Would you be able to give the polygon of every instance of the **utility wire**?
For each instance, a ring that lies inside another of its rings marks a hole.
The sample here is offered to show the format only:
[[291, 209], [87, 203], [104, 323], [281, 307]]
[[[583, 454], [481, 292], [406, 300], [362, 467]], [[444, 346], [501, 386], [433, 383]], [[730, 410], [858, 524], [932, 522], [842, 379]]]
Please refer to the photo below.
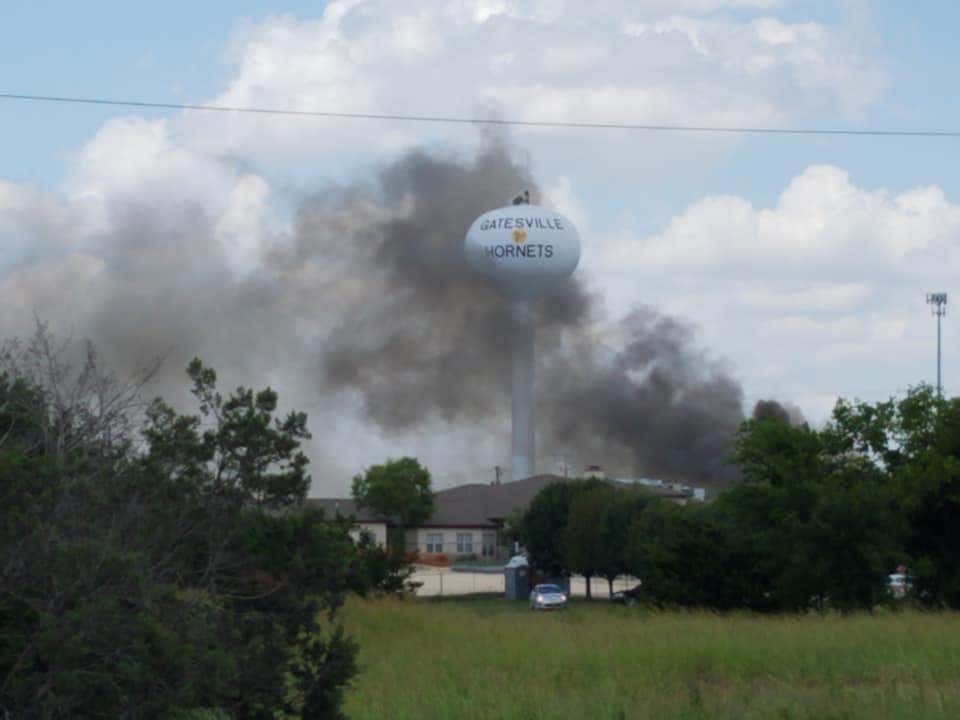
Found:
[[0, 100], [112, 106], [157, 109], [184, 110], [343, 119], [354, 119], [449, 124], [509, 126], [577, 129], [704, 133], [791, 135], [817, 135], [897, 137], [960, 138], [960, 131], [906, 130], [864, 130], [824, 128], [728, 127], [622, 123], [468, 118], [455, 116], [318, 111], [242, 106], [227, 106], [127, 100], [104, 98], [52, 96], [8, 93], [0, 93]]

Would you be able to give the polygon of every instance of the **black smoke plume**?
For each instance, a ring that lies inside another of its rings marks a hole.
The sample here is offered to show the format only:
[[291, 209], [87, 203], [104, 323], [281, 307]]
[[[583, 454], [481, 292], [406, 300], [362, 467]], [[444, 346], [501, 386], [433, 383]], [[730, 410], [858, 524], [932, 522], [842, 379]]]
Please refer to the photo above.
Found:
[[800, 409], [792, 404], [783, 403], [770, 399], [756, 401], [751, 418], [756, 421], [765, 420], [773, 420], [787, 424], [798, 426], [804, 424], [806, 421]]
[[[506, 204], [520, 191], [530, 188], [536, 201], [540, 194], [531, 176], [511, 158], [507, 145], [493, 140], [469, 163], [414, 151], [383, 171], [375, 196], [383, 207], [395, 209], [385, 219], [370, 218], [356, 227], [349, 244], [356, 249], [346, 268], [357, 287], [351, 307], [324, 343], [319, 373], [326, 389], [359, 391], [367, 416], [387, 431], [407, 428], [435, 415], [449, 422], [482, 422], [509, 413], [510, 321], [505, 302], [466, 266], [461, 245], [468, 225], [482, 212]], [[741, 387], [696, 346], [692, 329], [645, 306], [636, 310], [606, 339], [590, 295], [579, 281], [574, 280], [537, 306], [538, 438], [541, 468], [552, 453], [562, 452], [625, 472], [702, 482], [729, 479], [731, 471], [726, 461], [731, 439], [743, 417]], [[329, 208], [323, 204], [305, 211], [299, 242], [310, 245], [319, 241]], [[346, 204], [363, 202], [347, 194]]]
[[[487, 480], [472, 473], [505, 461], [509, 453], [510, 321], [504, 301], [466, 266], [461, 248], [465, 232], [475, 217], [530, 189], [533, 202], [550, 203], [504, 141], [493, 136], [470, 159], [420, 150], [405, 154], [368, 181], [323, 189], [298, 199], [290, 228], [268, 232], [267, 251], [244, 273], [230, 270], [235, 257], [217, 238], [219, 215], [199, 202], [166, 199], [153, 191], [111, 196], [102, 216], [103, 230], [81, 250], [65, 257], [59, 237], [37, 238], [38, 251], [7, 277], [7, 304], [0, 304], [4, 335], [28, 331], [32, 312], [78, 338], [90, 338], [109, 365], [122, 374], [157, 356], [168, 357], [154, 389], [174, 402], [186, 401], [182, 368], [197, 355], [220, 371], [223, 386], [272, 384], [289, 405], [307, 411], [316, 440], [312, 451], [315, 486], [341, 490], [363, 463], [380, 462], [385, 448], [398, 446], [460, 466], [438, 473], [438, 482]], [[708, 483], [727, 477], [729, 443], [742, 418], [742, 393], [728, 372], [697, 347], [692, 328], [643, 306], [617, 325], [607, 322], [582, 280], [575, 279], [537, 306], [538, 466], [549, 471], [554, 454], [566, 454], [582, 464], [599, 463], [616, 472]]]

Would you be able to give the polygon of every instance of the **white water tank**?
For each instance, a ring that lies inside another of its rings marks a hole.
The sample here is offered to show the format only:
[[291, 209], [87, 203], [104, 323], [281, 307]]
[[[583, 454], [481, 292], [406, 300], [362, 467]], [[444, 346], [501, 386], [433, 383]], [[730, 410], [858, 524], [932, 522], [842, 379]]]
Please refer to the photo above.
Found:
[[571, 275], [578, 265], [580, 254], [580, 238], [577, 230], [571, 221], [559, 213], [550, 209], [530, 204], [517, 204], [496, 209], [483, 214], [474, 221], [466, 234], [465, 245], [466, 258], [472, 267], [490, 279], [508, 297], [522, 299], [532, 298], [545, 294]]

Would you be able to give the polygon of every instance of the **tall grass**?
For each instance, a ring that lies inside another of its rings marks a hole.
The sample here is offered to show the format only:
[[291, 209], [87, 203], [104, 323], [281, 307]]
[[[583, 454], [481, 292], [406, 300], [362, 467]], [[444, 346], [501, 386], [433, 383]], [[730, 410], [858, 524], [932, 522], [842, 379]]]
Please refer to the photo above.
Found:
[[653, 612], [598, 603], [578, 603], [562, 614], [533, 614], [524, 604], [501, 601], [355, 601], [345, 609], [347, 627], [359, 639], [361, 672], [347, 696], [346, 711], [349, 719], [462, 718], [467, 719], [612, 718], [960, 718], [960, 616], [955, 614], [887, 613], [878, 615], [773, 617]]

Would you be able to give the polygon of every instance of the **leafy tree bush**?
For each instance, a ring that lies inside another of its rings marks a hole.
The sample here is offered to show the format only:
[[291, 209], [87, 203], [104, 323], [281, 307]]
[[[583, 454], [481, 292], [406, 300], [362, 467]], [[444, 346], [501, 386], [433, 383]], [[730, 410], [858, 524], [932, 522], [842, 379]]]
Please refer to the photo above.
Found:
[[372, 594], [395, 594], [404, 590], [413, 568], [403, 554], [393, 552], [379, 545], [373, 534], [364, 530], [356, 541], [355, 570], [352, 574], [353, 580], [352, 591], [358, 595], [365, 596]]
[[581, 575], [585, 578], [587, 599], [591, 599], [591, 578], [598, 573], [601, 565], [608, 560], [608, 553], [616, 551], [603, 545], [602, 529], [606, 525], [614, 491], [612, 487], [600, 486], [575, 494], [570, 503], [568, 514], [561, 538], [564, 562], [567, 570]]
[[631, 572], [642, 579], [644, 595], [654, 604], [668, 606], [708, 607], [724, 610], [740, 606], [740, 598], [736, 586], [736, 574], [727, 561], [729, 555], [724, 527], [718, 523], [709, 506], [699, 505], [682, 507], [663, 500], [648, 505], [631, 525], [625, 553]]
[[570, 504], [567, 521], [562, 536], [564, 562], [569, 571], [583, 575], [586, 581], [587, 599], [591, 597], [591, 577], [598, 576], [607, 579], [609, 592], [613, 593], [613, 579], [628, 572], [625, 550], [630, 526], [633, 520], [653, 497], [647, 493], [633, 488], [620, 488], [611, 483], [603, 483], [598, 485], [591, 485], [575, 493]]
[[745, 483], [723, 493], [712, 503], [681, 508], [654, 507], [640, 517], [631, 532], [629, 556], [633, 570], [644, 579], [645, 593], [662, 604], [787, 611], [833, 608], [845, 611], [873, 607], [886, 599], [886, 576], [902, 556], [903, 520], [895, 510], [897, 499], [885, 459], [894, 458], [894, 448], [881, 448], [880, 437], [870, 421], [892, 417], [887, 407], [855, 410], [841, 402], [832, 422], [822, 431], [792, 426], [781, 418], [769, 417], [745, 422], [736, 439], [734, 457], [741, 469]]
[[837, 453], [847, 453], [871, 460], [882, 472], [884, 481], [894, 496], [893, 510], [902, 526], [903, 543], [900, 561], [908, 566], [915, 599], [930, 606], [960, 608], [960, 399], [943, 400], [932, 387], [924, 385], [912, 389], [903, 398], [873, 405], [858, 403], [839, 403], [834, 415], [838, 417], [832, 437]]
[[573, 501], [580, 495], [595, 489], [609, 486], [606, 481], [598, 479], [578, 479], [554, 482], [543, 487], [533, 498], [518, 524], [515, 518], [512, 532], [520, 537], [528, 552], [531, 565], [543, 574], [550, 577], [562, 577], [570, 574], [572, 569], [568, 561], [567, 552], [574, 544], [572, 536], [570, 545], [564, 541]]
[[632, 499], [606, 482], [559, 482], [542, 489], [520, 519], [511, 518], [509, 532], [525, 541], [535, 567], [550, 576], [575, 572], [612, 578], [626, 571], [643, 579], [644, 593], [656, 604], [765, 611], [841, 610], [870, 609], [888, 600], [887, 576], [899, 564], [907, 564], [916, 599], [930, 606], [960, 607], [960, 399], [945, 401], [926, 385], [911, 389], [903, 398], [872, 404], [839, 400], [830, 421], [821, 430], [791, 425], [785, 412], [763, 411], [743, 424], [736, 437], [732, 459], [741, 469], [743, 481], [708, 503], [682, 506]]
[[396, 524], [391, 544], [402, 552], [405, 548], [405, 528], [420, 524], [430, 517], [434, 509], [434, 501], [429, 471], [414, 458], [405, 457], [397, 460], [389, 460], [383, 464], [371, 466], [364, 474], [355, 476], [352, 485], [352, 495], [358, 507], [366, 508]]
[[617, 489], [613, 494], [608, 496], [608, 503], [603, 523], [598, 529], [602, 548], [597, 565], [597, 574], [608, 581], [608, 593], [613, 594], [613, 581], [619, 576], [631, 573], [626, 554], [630, 529], [633, 522], [651, 503], [657, 502], [656, 497], [643, 488], [626, 487]]
[[[299, 442], [307, 436], [305, 415], [294, 413], [276, 420], [276, 394], [239, 389], [225, 398], [216, 389], [216, 374], [196, 360], [188, 368], [200, 415], [181, 415], [159, 400], [144, 409], [139, 400], [139, 383], [125, 385], [101, 370], [91, 349], [75, 371], [42, 327], [31, 344], [4, 346], [0, 359], [0, 711], [14, 717], [237, 717], [339, 717], [339, 694], [355, 670], [355, 646], [338, 625], [335, 614], [348, 591], [370, 589], [373, 555], [358, 552], [343, 523], [327, 522], [319, 513], [295, 512], [310, 483]], [[142, 441], [137, 441], [136, 428], [143, 424]]]
[[630, 522], [653, 497], [644, 491], [631, 488], [618, 488], [607, 480], [590, 478], [559, 481], [549, 484], [540, 490], [525, 510], [509, 517], [506, 530], [508, 537], [519, 541], [526, 547], [532, 567], [548, 577], [562, 577], [576, 572], [587, 577], [588, 598], [590, 594], [590, 578], [598, 575], [607, 579], [612, 590], [612, 580], [627, 571], [624, 550]]

